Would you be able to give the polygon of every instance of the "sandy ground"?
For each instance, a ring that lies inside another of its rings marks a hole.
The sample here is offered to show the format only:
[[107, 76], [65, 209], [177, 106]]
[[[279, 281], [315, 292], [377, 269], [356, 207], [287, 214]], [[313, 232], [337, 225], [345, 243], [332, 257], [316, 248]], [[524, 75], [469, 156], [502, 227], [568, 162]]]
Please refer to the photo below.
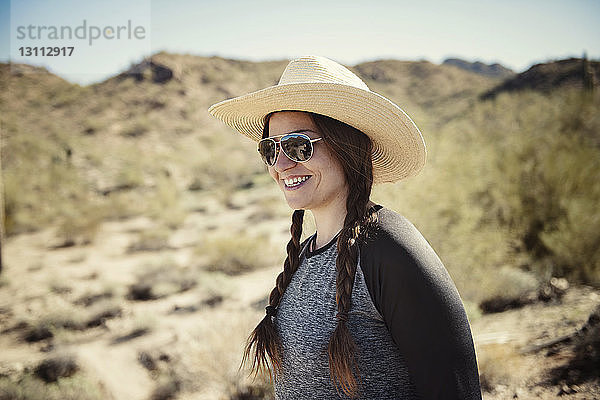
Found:
[[[179, 266], [195, 266], [199, 261], [194, 249], [211, 223], [204, 213], [191, 213], [185, 222], [169, 239], [169, 248], [159, 251], [127, 252], [128, 246], [145, 230], [153, 228], [152, 221], [144, 217], [103, 223], [92, 245], [63, 248], [52, 248], [58, 243], [53, 229], [8, 238], [4, 249], [6, 264], [0, 289], [0, 375], [16, 377], [48, 356], [60, 352], [74, 354], [84, 373], [99, 384], [106, 398], [129, 400], [148, 399], [166, 377], [175, 375], [182, 386], [177, 398], [222, 399], [244, 380], [244, 374], [238, 370], [244, 339], [262, 315], [265, 298], [282, 266], [275, 265], [237, 276], [199, 273], [197, 285], [189, 290], [149, 301], [133, 301], [126, 297], [127, 287], [136, 281], [140, 266], [167, 257]], [[487, 374], [491, 384], [483, 397], [487, 399], [523, 398], [558, 398], [562, 386], [547, 383], [548, 370], [568, 359], [568, 350], [548, 356], [544, 351], [523, 353], [526, 348], [575, 331], [581, 327], [596, 304], [600, 303], [600, 292], [586, 287], [576, 287], [569, 290], [561, 302], [539, 303], [520, 309], [473, 319], [472, 328], [481, 370]], [[20, 322], [39, 320], [54, 313], [86, 312], [86, 308], [77, 301], [87, 294], [100, 292], [112, 288], [112, 301], [121, 308], [121, 316], [106, 320], [101, 326], [83, 330], [60, 330], [54, 338], [31, 343], [24, 341]], [[255, 223], [254, 230], [276, 231], [272, 243], [282, 249], [288, 239], [288, 220], [280, 217], [281, 222]], [[219, 225], [229, 226], [247, 218], [254, 210], [246, 208], [219, 213]], [[600, 398], [597, 382], [575, 387], [569, 398], [578, 399]], [[151, 355], [156, 365], [151, 370], [139, 360], [142, 353]], [[127, 335], [141, 327], [147, 329], [143, 334], [127, 339]], [[210, 303], [217, 295], [223, 300]]]

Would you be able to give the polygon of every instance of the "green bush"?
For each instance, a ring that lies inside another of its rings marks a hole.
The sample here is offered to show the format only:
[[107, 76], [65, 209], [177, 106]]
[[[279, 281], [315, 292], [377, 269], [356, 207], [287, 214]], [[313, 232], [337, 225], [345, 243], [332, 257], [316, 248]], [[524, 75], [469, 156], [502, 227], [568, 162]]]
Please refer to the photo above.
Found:
[[[504, 145], [504, 151], [495, 153], [493, 168], [490, 172], [490, 181], [483, 205], [486, 210], [486, 218], [508, 229], [512, 238], [517, 243], [516, 250], [524, 252], [530, 256], [532, 266], [545, 276], [551, 275], [564, 276], [577, 281], [600, 284], [600, 218], [597, 206], [600, 202], [600, 148], [594, 144], [594, 138], [600, 138], [600, 119], [590, 109], [599, 109], [600, 102], [593, 98], [582, 104], [582, 97], [587, 95], [567, 94], [524, 105], [519, 109], [512, 109], [513, 118], [522, 125]], [[500, 185], [493, 184], [500, 181]]]
[[419, 176], [391, 185], [374, 186], [373, 199], [403, 214], [417, 226], [441, 257], [465, 300], [478, 303], [503, 291], [507, 282], [520, 282], [518, 274], [509, 274], [500, 279], [498, 271], [504, 266], [536, 273], [538, 280], [546, 280], [553, 276], [564, 276], [571, 280], [598, 284], [600, 276], [599, 260], [600, 236], [598, 206], [600, 202], [600, 135], [600, 96], [592, 98], [577, 92], [558, 92], [548, 96], [528, 92], [499, 95], [495, 100], [475, 103], [471, 108], [442, 126], [439, 132], [426, 133], [429, 156], [427, 165]]

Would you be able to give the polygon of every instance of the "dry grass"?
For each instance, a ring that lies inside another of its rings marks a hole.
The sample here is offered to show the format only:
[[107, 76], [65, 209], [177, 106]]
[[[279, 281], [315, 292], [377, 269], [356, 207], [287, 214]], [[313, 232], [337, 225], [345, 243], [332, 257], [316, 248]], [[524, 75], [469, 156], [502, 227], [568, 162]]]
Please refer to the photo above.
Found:
[[79, 309], [58, 303], [54, 308], [38, 318], [31, 318], [25, 321], [26, 328], [23, 334], [23, 339], [29, 342], [35, 342], [54, 337], [58, 334], [65, 330], [82, 330], [86, 328], [88, 315], [87, 313]]
[[145, 264], [141, 266], [137, 275], [137, 282], [129, 286], [127, 297], [132, 300], [153, 300], [168, 296], [172, 294], [183, 292], [193, 288], [197, 283], [197, 270], [186, 267], [181, 267], [168, 258], [152, 264]]
[[234, 388], [230, 389], [228, 396], [228, 400], [270, 400], [274, 399], [274, 394], [273, 385], [265, 379], [261, 379], [249, 384], [237, 384]]
[[[533, 273], [529, 273], [509, 266], [505, 266], [491, 272], [483, 279], [482, 291], [486, 294], [481, 300], [480, 304], [496, 304], [501, 308], [501, 304], [525, 304], [533, 300], [537, 300], [537, 293], [540, 283]], [[486, 311], [487, 307], [481, 307]], [[495, 311], [502, 311], [501, 309]]]
[[59, 379], [71, 376], [78, 372], [80, 368], [74, 356], [65, 354], [61, 355], [57, 355], [44, 359], [35, 369], [35, 375], [46, 382], [57, 382]]
[[111, 342], [114, 345], [116, 345], [124, 343], [153, 332], [159, 325], [159, 322], [156, 315], [148, 313], [134, 315], [132, 319], [128, 320], [125, 325], [121, 330], [121, 332], [114, 337]]
[[144, 135], [149, 132], [152, 128], [150, 121], [146, 118], [142, 117], [138, 117], [137, 119], [128, 123], [121, 133], [124, 137], [136, 138]]
[[71, 306], [66, 303], [56, 303], [49, 311], [38, 317], [29, 317], [23, 321], [23, 339], [28, 342], [36, 342], [47, 339], [54, 338], [60, 338], [61, 341], [69, 341], [72, 335], [67, 334], [70, 331], [80, 331], [103, 325], [106, 320], [122, 316], [122, 310], [118, 300], [104, 300], [87, 309]]
[[106, 394], [101, 385], [89, 377], [79, 373], [67, 378], [62, 378], [54, 383], [48, 384], [29, 373], [27, 373], [15, 379], [0, 377], [0, 400], [101, 400], [106, 399]]
[[196, 248], [196, 252], [205, 258], [205, 270], [214, 272], [217, 271], [229, 275], [237, 275], [255, 270], [272, 266], [278, 263], [277, 254], [270, 241], [269, 237], [262, 235], [253, 235], [249, 233], [240, 232], [235, 234], [214, 236], [203, 242]]
[[78, 297], [74, 302], [74, 304], [79, 305], [83, 305], [84, 307], [88, 307], [98, 303], [99, 302], [104, 301], [115, 298], [119, 295], [120, 289], [117, 285], [110, 283], [106, 282], [102, 284], [102, 288], [98, 290], [88, 290]]
[[163, 229], [153, 229], [151, 230], [147, 230], [140, 232], [137, 240], [136, 240], [128, 246], [128, 252], [159, 251], [169, 248], [169, 237], [171, 233], [169, 230]]
[[521, 384], [527, 377], [527, 371], [528, 367], [525, 360], [511, 344], [490, 344], [477, 349], [481, 388], [485, 392], [493, 392], [498, 385], [512, 387]]
[[233, 395], [240, 386], [253, 385], [247, 378], [248, 371], [244, 369], [240, 370], [240, 365], [243, 349], [243, 345], [249, 333], [258, 319], [254, 312], [238, 313], [237, 318], [232, 318], [228, 315], [212, 313], [213, 324], [208, 324], [192, 333], [194, 340], [189, 348], [190, 357], [183, 358], [178, 368], [185, 368], [188, 372], [184, 374], [180, 373], [186, 386], [191, 384], [190, 379], [202, 382], [202, 387], [206, 390], [211, 390], [221, 393]]
[[152, 218], [171, 229], [176, 229], [182, 225], [187, 215], [186, 211], [183, 206], [182, 199], [182, 193], [172, 178], [166, 177], [159, 177], [156, 181], [156, 185], [154, 191], [153, 201], [149, 202], [148, 213]]

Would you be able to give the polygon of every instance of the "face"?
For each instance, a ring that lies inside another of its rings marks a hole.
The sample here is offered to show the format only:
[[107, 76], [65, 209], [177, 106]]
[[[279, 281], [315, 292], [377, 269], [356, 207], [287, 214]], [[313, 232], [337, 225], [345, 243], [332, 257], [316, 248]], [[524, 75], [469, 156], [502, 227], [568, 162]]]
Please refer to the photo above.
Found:
[[[269, 173], [279, 186], [283, 193], [289, 206], [293, 209], [302, 209], [314, 211], [326, 210], [330, 207], [338, 207], [341, 201], [344, 206], [347, 193], [347, 187], [341, 165], [327, 147], [323, 140], [313, 143], [314, 150], [310, 161], [300, 163], [290, 160], [283, 152], [279, 145], [279, 154], [276, 162], [272, 167], [268, 167]], [[319, 131], [307, 113], [286, 111], [273, 114], [269, 121], [269, 136], [276, 136], [301, 130], [311, 138], [321, 137]], [[294, 178], [304, 181], [298, 183], [292, 183]]]

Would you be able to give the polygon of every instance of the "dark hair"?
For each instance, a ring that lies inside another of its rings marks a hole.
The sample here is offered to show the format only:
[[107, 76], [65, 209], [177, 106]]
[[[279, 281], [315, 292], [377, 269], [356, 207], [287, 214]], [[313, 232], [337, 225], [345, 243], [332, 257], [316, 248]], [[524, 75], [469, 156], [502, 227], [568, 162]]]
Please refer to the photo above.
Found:
[[[356, 359], [357, 347], [348, 329], [347, 323], [351, 302], [351, 296], [358, 260], [358, 247], [361, 240], [365, 238], [368, 228], [375, 222], [376, 214], [366, 212], [373, 182], [372, 157], [372, 143], [368, 136], [351, 126], [329, 117], [312, 113], [308, 113], [319, 130], [324, 143], [341, 164], [348, 187], [344, 225], [337, 239], [336, 280], [337, 325], [330, 339], [328, 348], [330, 375], [336, 390], [342, 389], [345, 394], [351, 397], [357, 396], [360, 373]], [[252, 370], [256, 373], [269, 369], [268, 358], [276, 375], [282, 372], [282, 345], [272, 319], [274, 312], [300, 263], [299, 259], [304, 210], [295, 210], [292, 215], [291, 238], [287, 245], [287, 255], [283, 270], [276, 279], [276, 286], [270, 293], [267, 314], [257, 326], [248, 339], [244, 353], [243, 364], [252, 358]], [[271, 113], [265, 119], [263, 137], [268, 137], [269, 121]]]

